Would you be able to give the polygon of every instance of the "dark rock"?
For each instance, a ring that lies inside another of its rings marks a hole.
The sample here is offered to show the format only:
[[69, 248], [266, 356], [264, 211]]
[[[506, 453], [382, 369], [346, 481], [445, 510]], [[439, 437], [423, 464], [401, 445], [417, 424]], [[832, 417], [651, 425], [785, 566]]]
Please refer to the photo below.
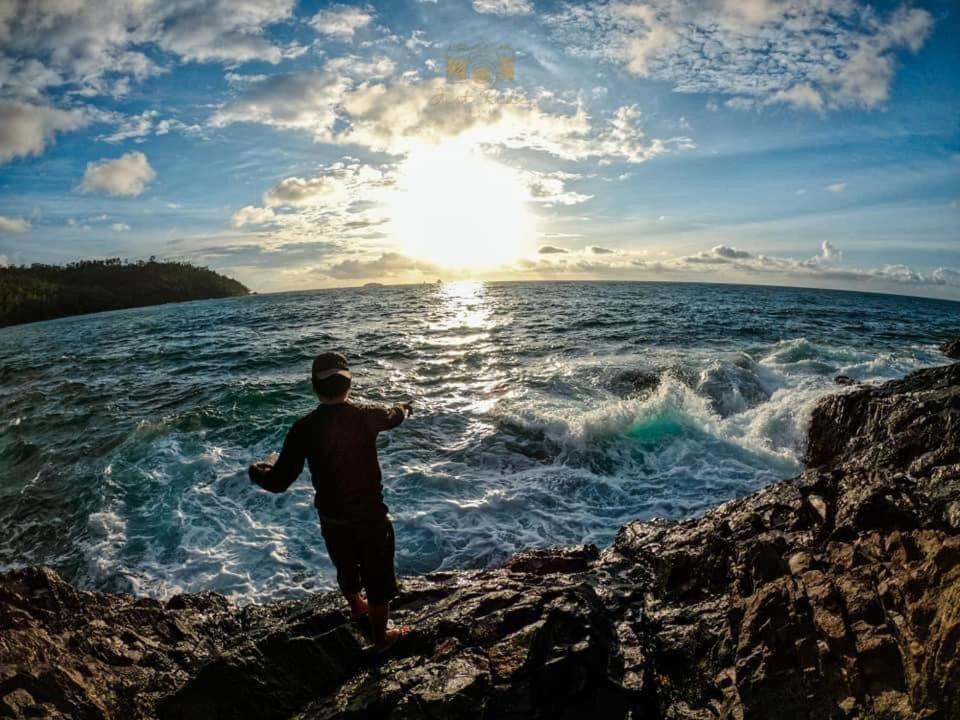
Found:
[[960, 338], [956, 338], [949, 340], [940, 345], [939, 349], [949, 358], [956, 360], [960, 360]]
[[809, 467], [804, 473], [690, 520], [632, 522], [600, 553], [593, 545], [522, 552], [497, 569], [440, 573], [404, 580], [394, 617], [416, 629], [386, 657], [376, 657], [335, 593], [238, 609], [216, 593], [177, 596], [165, 602], [77, 590], [45, 568], [25, 568], [0, 575], [0, 716], [87, 718], [584, 718], [960, 718], [960, 364], [922, 371], [883, 386], [861, 386], [821, 402], [814, 411], [808, 441]]
[[834, 376], [834, 383], [838, 385], [846, 386], [856, 385], [860, 383], [846, 375], [841, 375]]
[[556, 547], [522, 552], [507, 560], [503, 565], [505, 569], [518, 573], [530, 573], [539, 575], [561, 573], [577, 573], [586, 571], [599, 556], [599, 549], [594, 545], [588, 544], [583, 546], [569, 547]]

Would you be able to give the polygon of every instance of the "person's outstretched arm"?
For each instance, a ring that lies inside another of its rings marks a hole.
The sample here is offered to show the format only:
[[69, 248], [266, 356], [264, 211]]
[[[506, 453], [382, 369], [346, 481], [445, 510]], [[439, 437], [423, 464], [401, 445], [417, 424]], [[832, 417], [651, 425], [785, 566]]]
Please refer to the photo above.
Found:
[[251, 464], [247, 470], [251, 481], [266, 490], [276, 493], [284, 492], [295, 481], [302, 471], [306, 456], [306, 451], [301, 424], [297, 423], [288, 432], [281, 452], [278, 459], [272, 463], [265, 461]]
[[406, 402], [389, 407], [377, 406], [369, 406], [366, 408], [367, 418], [373, 431], [377, 433], [395, 428], [401, 424], [405, 418], [413, 414], [413, 407], [411, 402]]

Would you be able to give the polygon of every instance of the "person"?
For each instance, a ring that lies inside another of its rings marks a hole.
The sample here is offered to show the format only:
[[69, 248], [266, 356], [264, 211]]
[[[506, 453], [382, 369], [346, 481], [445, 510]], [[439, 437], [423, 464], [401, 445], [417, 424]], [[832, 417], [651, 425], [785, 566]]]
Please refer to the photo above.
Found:
[[[410, 402], [389, 407], [359, 405], [347, 400], [353, 379], [346, 358], [337, 351], [316, 355], [312, 365], [312, 386], [319, 400], [317, 408], [295, 422], [286, 435], [281, 452], [275, 461], [262, 461], [249, 465], [250, 480], [263, 489], [276, 493], [284, 492], [299, 476], [306, 460], [309, 466], [322, 533], [330, 558], [336, 569], [338, 585], [350, 607], [352, 617], [357, 620], [367, 616], [372, 630], [375, 649], [379, 652], [387, 650], [410, 630], [407, 626], [388, 628], [389, 602], [398, 592], [394, 569], [394, 531], [383, 496], [382, 477], [376, 446], [377, 434], [397, 427], [413, 413]], [[360, 593], [366, 589], [366, 600]]]

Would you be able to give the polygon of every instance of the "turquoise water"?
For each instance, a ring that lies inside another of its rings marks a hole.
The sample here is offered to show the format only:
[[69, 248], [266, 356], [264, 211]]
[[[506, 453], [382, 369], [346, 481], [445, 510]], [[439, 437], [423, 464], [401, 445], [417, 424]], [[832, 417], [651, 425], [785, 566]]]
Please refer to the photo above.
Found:
[[805, 424], [815, 399], [838, 389], [831, 379], [840, 372], [862, 380], [885, 380], [943, 360], [935, 345], [960, 329], [960, 304], [912, 298], [794, 289], [651, 283], [524, 283], [388, 287], [275, 294], [105, 313], [0, 330], [0, 524], [0, 567], [47, 563], [86, 587], [135, 591], [162, 597], [183, 590], [217, 589], [244, 603], [331, 587], [334, 576], [320, 537], [307, 473], [285, 495], [271, 495], [249, 485], [246, 464], [279, 448], [288, 425], [314, 405], [308, 380], [309, 363], [317, 351], [340, 348], [353, 361], [356, 396], [377, 402], [413, 398], [418, 412], [403, 427], [380, 438], [387, 498], [396, 524], [398, 569], [404, 573], [495, 564], [517, 550], [552, 543], [609, 542], [620, 525], [636, 517], [685, 517], [800, 470]]

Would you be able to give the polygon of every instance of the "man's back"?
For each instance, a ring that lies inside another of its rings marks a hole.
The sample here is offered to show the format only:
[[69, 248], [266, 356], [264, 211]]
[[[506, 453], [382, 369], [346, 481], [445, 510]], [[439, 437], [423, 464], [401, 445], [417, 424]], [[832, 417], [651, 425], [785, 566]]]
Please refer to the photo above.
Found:
[[313, 411], [296, 422], [288, 433], [280, 456], [262, 485], [276, 493], [285, 490], [302, 471], [304, 460], [308, 463], [316, 493], [315, 504], [323, 522], [355, 524], [381, 520], [387, 516], [387, 508], [383, 501], [381, 472], [377, 456], [376, 441], [378, 433], [395, 427], [403, 421], [405, 414], [401, 406], [389, 408], [357, 405], [345, 401], [331, 404], [321, 404]]
[[381, 471], [377, 455], [376, 442], [378, 433], [399, 425], [404, 416], [402, 409], [358, 406], [348, 402], [320, 406], [300, 421], [305, 438], [306, 455], [316, 493], [315, 504], [322, 518], [352, 522], [364, 522], [387, 516], [387, 508], [383, 501]]

